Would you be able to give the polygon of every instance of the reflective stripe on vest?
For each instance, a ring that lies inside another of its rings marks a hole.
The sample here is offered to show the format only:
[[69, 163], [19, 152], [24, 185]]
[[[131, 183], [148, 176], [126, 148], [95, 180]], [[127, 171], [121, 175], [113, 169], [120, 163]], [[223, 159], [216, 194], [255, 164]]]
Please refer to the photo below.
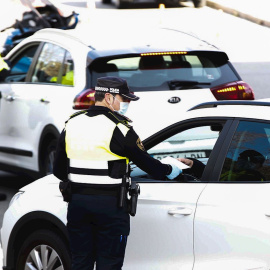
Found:
[[127, 158], [115, 154], [110, 151], [110, 144], [116, 125], [125, 137], [129, 129], [124, 125], [120, 123], [116, 124], [104, 115], [98, 115], [93, 117], [89, 117], [84, 114], [81, 114], [68, 121], [66, 125], [66, 150], [67, 156], [70, 160], [70, 165], [68, 178], [73, 182], [95, 184], [121, 184], [122, 180], [122, 176], [115, 178], [110, 177], [109, 172], [109, 161], [112, 168], [115, 168], [113, 164], [118, 162], [118, 169], [119, 167], [119, 161], [123, 160], [120, 165], [124, 172], [128, 162]]

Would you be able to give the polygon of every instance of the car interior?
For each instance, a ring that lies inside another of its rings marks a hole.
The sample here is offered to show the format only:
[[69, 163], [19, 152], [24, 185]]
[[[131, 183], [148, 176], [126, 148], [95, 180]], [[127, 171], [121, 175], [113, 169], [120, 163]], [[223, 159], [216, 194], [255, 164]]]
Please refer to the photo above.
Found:
[[[223, 127], [223, 124], [219, 123], [214, 124], [208, 124], [188, 128], [176, 133], [171, 132], [164, 138], [146, 151], [154, 158], [160, 160], [168, 156], [175, 158], [187, 158], [195, 160], [202, 164], [203, 168], [205, 167], [216, 142]], [[131, 170], [132, 168], [131, 176], [135, 179], [140, 178], [139, 182], [144, 179], [148, 181], [151, 180], [155, 181], [152, 176], [143, 171], [135, 165], [131, 163]], [[191, 170], [186, 171], [184, 170], [182, 175], [175, 179], [177, 181], [198, 181], [202, 174], [202, 171], [199, 175]]]

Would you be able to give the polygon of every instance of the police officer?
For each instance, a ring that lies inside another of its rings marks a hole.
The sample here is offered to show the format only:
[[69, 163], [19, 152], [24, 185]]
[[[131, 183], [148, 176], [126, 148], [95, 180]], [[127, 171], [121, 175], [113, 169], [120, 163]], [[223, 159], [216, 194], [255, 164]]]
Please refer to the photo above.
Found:
[[96, 262], [96, 270], [118, 270], [122, 268], [127, 240], [130, 230], [130, 219], [126, 209], [118, 206], [120, 188], [123, 177], [127, 171], [129, 160], [133, 161], [140, 168], [157, 179], [173, 179], [182, 172], [176, 159], [166, 159], [161, 162], [151, 157], [145, 150], [141, 140], [130, 125], [130, 120], [123, 115], [131, 101], [135, 101], [140, 98], [131, 93], [125, 80], [117, 77], [103, 77], [98, 79], [95, 89], [95, 105], [86, 110], [73, 115], [66, 123], [65, 128], [61, 134], [56, 153], [54, 168], [54, 175], [63, 181], [70, 180], [72, 197], [68, 205], [67, 223], [72, 257], [72, 270], [85, 270], [93, 269]]

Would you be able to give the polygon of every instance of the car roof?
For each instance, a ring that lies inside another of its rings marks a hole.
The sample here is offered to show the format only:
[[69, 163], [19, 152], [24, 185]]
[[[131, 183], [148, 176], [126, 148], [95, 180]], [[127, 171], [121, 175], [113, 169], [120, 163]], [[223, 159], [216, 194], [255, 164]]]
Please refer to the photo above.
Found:
[[270, 99], [260, 99], [262, 100], [247, 101], [243, 101], [239, 100], [235, 101], [233, 100], [223, 101], [219, 101], [207, 102], [199, 104], [189, 109], [186, 114], [184, 118], [189, 118], [212, 117], [225, 117], [253, 119], [270, 120]]
[[82, 27], [78, 27], [75, 29], [69, 30], [53, 29], [49, 28], [38, 31], [33, 35], [33, 38], [43, 38], [51, 40], [54, 39], [62, 42], [63, 43], [68, 39], [75, 40], [89, 47], [96, 55], [101, 57], [103, 56], [127, 54], [135, 54], [155, 52], [189, 51], [213, 51], [222, 53], [226, 55], [223, 51], [221, 51], [216, 47], [208, 42], [204, 41], [192, 34], [181, 31], [180, 30], [164, 28], [145, 28], [144, 30], [132, 29], [126, 33], [121, 33], [120, 30], [116, 32], [101, 28]]

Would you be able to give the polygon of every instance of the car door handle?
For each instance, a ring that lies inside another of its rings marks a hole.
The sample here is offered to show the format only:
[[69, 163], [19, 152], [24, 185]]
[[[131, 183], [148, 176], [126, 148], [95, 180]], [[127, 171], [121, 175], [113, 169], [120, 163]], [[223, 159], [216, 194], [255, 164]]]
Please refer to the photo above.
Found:
[[177, 207], [176, 208], [172, 208], [168, 210], [168, 214], [171, 215], [185, 215], [183, 216], [189, 215], [193, 213], [193, 210], [189, 208]]
[[17, 98], [13, 97], [15, 96], [9, 95], [5, 97], [6, 101], [12, 102], [13, 101]]

